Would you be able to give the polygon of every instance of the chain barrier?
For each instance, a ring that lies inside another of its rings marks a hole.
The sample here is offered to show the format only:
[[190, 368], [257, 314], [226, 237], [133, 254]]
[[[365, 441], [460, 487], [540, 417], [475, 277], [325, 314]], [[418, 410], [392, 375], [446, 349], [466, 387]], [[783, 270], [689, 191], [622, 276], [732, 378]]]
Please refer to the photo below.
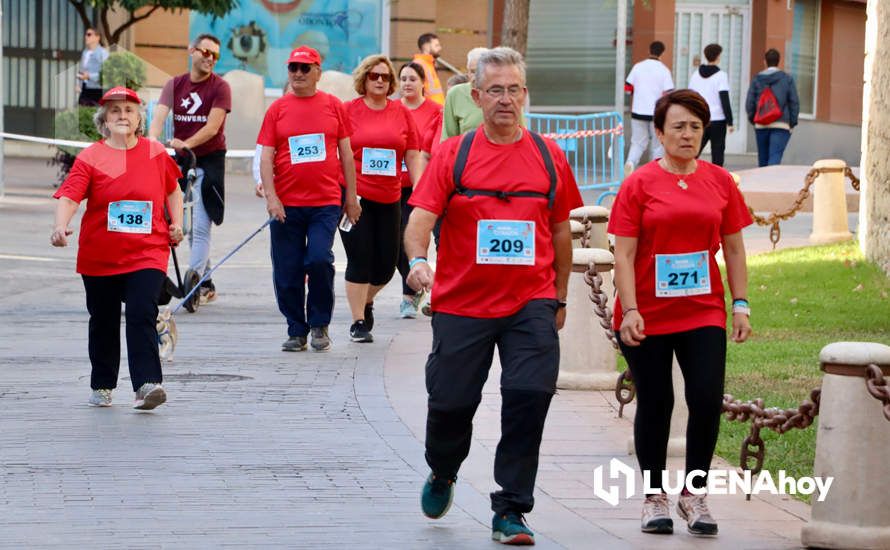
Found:
[[890, 387], [883, 375], [882, 369], [875, 364], [869, 364], [866, 368], [866, 386], [870, 395], [883, 403], [883, 413], [886, 419], [890, 422]]
[[850, 179], [852, 187], [859, 192], [860, 180], [853, 173], [852, 168], [846, 167], [844, 168], [813, 168], [805, 176], [803, 188], [799, 191], [798, 195], [791, 207], [783, 212], [774, 212], [767, 216], [760, 216], [756, 214], [752, 208], [748, 208], [750, 213], [757, 224], [761, 226], [770, 226], [770, 233], [769, 237], [774, 250], [781, 237], [781, 229], [779, 223], [781, 221], [785, 221], [795, 216], [803, 206], [803, 204], [810, 195], [810, 188], [813, 184], [818, 176], [825, 173], [832, 173], [843, 172], [846, 178]]

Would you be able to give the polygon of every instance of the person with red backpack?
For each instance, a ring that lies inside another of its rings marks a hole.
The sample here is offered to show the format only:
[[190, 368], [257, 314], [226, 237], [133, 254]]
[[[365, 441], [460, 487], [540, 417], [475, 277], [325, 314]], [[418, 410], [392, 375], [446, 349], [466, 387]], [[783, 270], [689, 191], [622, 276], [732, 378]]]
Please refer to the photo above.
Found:
[[756, 75], [749, 88], [746, 100], [746, 110], [749, 120], [755, 127], [756, 139], [758, 151], [758, 163], [759, 167], [781, 164], [783, 154], [791, 135], [791, 131], [798, 124], [799, 102], [797, 90], [792, 76], [778, 68], [780, 53], [771, 47], [765, 54], [765, 61], [767, 68]]

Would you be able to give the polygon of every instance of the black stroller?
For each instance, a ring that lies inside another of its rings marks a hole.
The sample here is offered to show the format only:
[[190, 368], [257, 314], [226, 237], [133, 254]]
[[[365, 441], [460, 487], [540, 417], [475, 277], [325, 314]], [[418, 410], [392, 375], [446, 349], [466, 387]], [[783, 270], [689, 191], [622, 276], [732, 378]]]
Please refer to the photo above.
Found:
[[[183, 233], [186, 238], [192, 234], [193, 226], [194, 191], [196, 185], [201, 185], [203, 178], [203, 170], [196, 166], [196, 157], [190, 149], [183, 148], [184, 156], [176, 156], [178, 164], [184, 169], [185, 176], [180, 180], [180, 184], [183, 189]], [[200, 281], [200, 274], [189, 268], [182, 278], [175, 246], [171, 244], [171, 250], [176, 276], [176, 282], [172, 281], [169, 276], [165, 279], [159, 298], [159, 305], [168, 305], [173, 298], [179, 299], [188, 295], [191, 291]], [[183, 305], [188, 312], [194, 313], [200, 305], [200, 295], [196, 291]], [[165, 212], [169, 221], [170, 217], [165, 206]]]

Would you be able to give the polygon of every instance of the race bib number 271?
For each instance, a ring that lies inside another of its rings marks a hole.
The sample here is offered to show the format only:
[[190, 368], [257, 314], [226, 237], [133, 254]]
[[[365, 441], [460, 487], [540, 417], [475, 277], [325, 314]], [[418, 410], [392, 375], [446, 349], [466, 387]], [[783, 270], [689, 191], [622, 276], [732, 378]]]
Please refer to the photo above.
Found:
[[706, 294], [711, 292], [709, 268], [709, 255], [707, 250], [684, 254], [656, 254], [655, 279], [656, 286], [655, 291], [656, 297], [676, 297]]

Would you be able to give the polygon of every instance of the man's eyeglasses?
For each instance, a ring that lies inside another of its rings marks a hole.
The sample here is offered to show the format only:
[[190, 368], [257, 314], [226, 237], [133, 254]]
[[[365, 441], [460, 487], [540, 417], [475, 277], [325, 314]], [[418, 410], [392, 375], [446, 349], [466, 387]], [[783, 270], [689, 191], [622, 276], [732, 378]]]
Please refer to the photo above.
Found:
[[504, 97], [505, 94], [512, 99], [516, 99], [521, 95], [523, 88], [519, 86], [511, 86], [506, 88], [501, 86], [493, 86], [483, 91], [490, 97], [497, 99]]
[[288, 64], [288, 70], [293, 73], [299, 72], [303, 74], [308, 74], [312, 68], [312, 64], [294, 62]]
[[372, 81], [382, 80], [382, 82], [388, 83], [392, 80], [392, 75], [387, 73], [380, 73], [370, 72], [367, 74], [367, 78]]
[[195, 51], [199, 52], [204, 58], [208, 58], [212, 57], [216, 62], [220, 57], [220, 53], [216, 51], [211, 50], [204, 48], [195, 48]]

